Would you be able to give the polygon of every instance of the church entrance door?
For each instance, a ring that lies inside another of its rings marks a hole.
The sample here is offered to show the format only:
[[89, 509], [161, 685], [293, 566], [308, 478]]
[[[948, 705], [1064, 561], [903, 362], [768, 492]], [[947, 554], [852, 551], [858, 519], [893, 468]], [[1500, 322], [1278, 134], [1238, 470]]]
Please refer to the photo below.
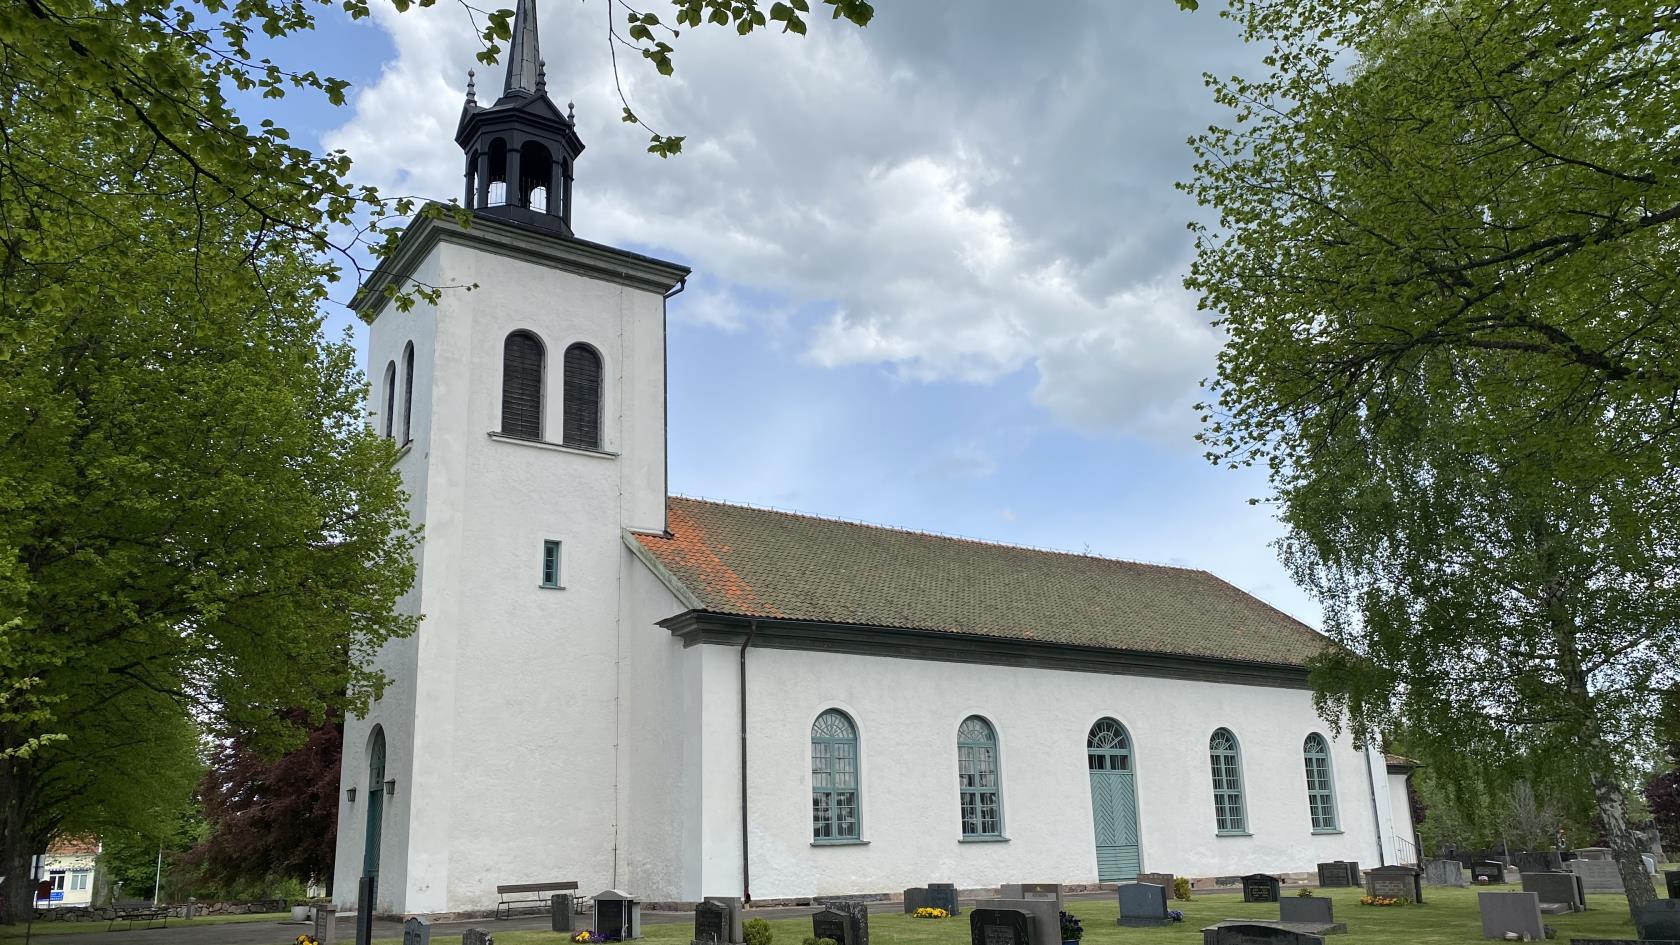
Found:
[[1136, 878], [1140, 866], [1137, 821], [1135, 775], [1128, 733], [1115, 719], [1103, 718], [1090, 729], [1087, 754], [1092, 803], [1099, 882], [1114, 882]]
[[364, 850], [363, 876], [374, 877], [378, 876], [382, 833], [382, 814], [384, 791], [386, 747], [382, 727], [375, 726], [370, 743], [367, 800], [366, 840]]

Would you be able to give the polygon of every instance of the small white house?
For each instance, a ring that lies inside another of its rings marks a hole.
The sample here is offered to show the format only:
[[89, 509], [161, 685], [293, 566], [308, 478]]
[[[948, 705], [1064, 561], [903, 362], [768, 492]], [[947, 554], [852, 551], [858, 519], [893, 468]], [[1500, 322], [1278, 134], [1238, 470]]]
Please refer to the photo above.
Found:
[[100, 849], [99, 841], [89, 838], [61, 838], [50, 843], [43, 857], [43, 875], [37, 886], [36, 908], [61, 908], [91, 905]]
[[[434, 218], [415, 221], [354, 302], [371, 326], [372, 422], [404, 447], [398, 463], [424, 536], [418, 579], [402, 606], [425, 617], [416, 635], [388, 645], [377, 658], [393, 682], [365, 717], [346, 721], [335, 895], [353, 907], [359, 876], [375, 876], [379, 913], [443, 913], [492, 908], [496, 885], [568, 880], [657, 902], [739, 895], [762, 901], [950, 882], [969, 889], [1025, 880], [1092, 884], [1159, 870], [1192, 877], [1310, 871], [1323, 860], [1392, 863], [1408, 827], [1381, 752], [1357, 750], [1314, 710], [1304, 662], [1326, 643], [1316, 632], [1206, 572], [1021, 548], [670, 496], [666, 480], [666, 399], [666, 300], [684, 287], [686, 267], [575, 238], [571, 227], [572, 167], [583, 149], [571, 119], [546, 96], [532, 0], [520, 0], [502, 95], [482, 105], [471, 88], [458, 130], [471, 228]], [[386, 301], [385, 289], [409, 283], [478, 286], [403, 313]]]

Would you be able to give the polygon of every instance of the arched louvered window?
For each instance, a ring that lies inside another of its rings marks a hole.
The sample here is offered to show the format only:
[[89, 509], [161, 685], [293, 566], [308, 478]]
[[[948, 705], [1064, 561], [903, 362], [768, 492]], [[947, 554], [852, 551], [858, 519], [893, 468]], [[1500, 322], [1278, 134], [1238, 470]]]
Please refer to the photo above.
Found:
[[501, 431], [504, 435], [529, 439], [542, 439], [544, 351], [541, 341], [530, 332], [521, 330], [510, 333], [504, 343], [504, 359], [502, 383], [502, 416]]
[[602, 364], [600, 356], [590, 345], [576, 343], [566, 349], [564, 367], [563, 444], [588, 449], [601, 449], [601, 386]]
[[1314, 733], [1305, 738], [1304, 755], [1307, 789], [1313, 831], [1336, 831], [1338, 827], [1328, 743], [1322, 735]]
[[859, 795], [859, 762], [857, 732], [852, 720], [842, 711], [830, 709], [818, 716], [812, 727], [812, 796], [813, 840], [817, 842], [855, 841], [860, 838]]
[[415, 357], [413, 343], [409, 342], [405, 346], [403, 358], [403, 397], [402, 420], [403, 442], [408, 444], [412, 439], [412, 416]]
[[383, 437], [390, 438], [394, 436], [394, 422], [396, 398], [396, 365], [394, 361], [388, 363], [383, 379], [384, 407], [380, 425]]
[[1221, 833], [1246, 833], [1246, 823], [1239, 747], [1236, 737], [1227, 729], [1222, 728], [1215, 731], [1210, 740], [1210, 753], [1217, 831]]
[[959, 796], [963, 837], [996, 837], [1002, 835], [1000, 771], [996, 733], [988, 721], [978, 716], [970, 716], [960, 724], [958, 731]]
[[1132, 759], [1128, 736], [1123, 726], [1113, 718], [1103, 718], [1094, 724], [1088, 734], [1088, 770], [1127, 771], [1132, 769]]

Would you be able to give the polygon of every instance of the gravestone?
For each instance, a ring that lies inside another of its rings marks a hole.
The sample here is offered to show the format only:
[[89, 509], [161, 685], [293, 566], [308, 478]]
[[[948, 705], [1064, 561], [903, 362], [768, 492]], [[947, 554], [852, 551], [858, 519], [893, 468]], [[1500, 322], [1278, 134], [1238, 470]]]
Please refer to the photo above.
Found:
[[1318, 863], [1319, 886], [1329, 888], [1352, 887], [1362, 885], [1361, 874], [1357, 862], [1341, 861]]
[[1522, 874], [1560, 871], [1564, 869], [1561, 854], [1555, 852], [1537, 851], [1523, 851], [1510, 854], [1512, 863]]
[[868, 945], [869, 938], [867, 905], [860, 900], [834, 899], [824, 901], [824, 908], [812, 916], [814, 938], [831, 938], [839, 945]]
[[1397, 865], [1377, 867], [1366, 872], [1366, 889], [1367, 895], [1405, 900], [1421, 904], [1423, 900], [1422, 893], [1422, 873], [1417, 868]]
[[999, 899], [1047, 900], [1056, 902], [1059, 911], [1065, 908], [1062, 889], [1059, 883], [1023, 883], [1019, 884], [1004, 884], [1000, 886]]
[[431, 923], [429, 919], [417, 916], [411, 916], [404, 921], [403, 945], [429, 945], [431, 930]]
[[1289, 928], [1281, 923], [1249, 922], [1232, 920], [1220, 923], [1203, 929], [1203, 945], [1324, 945], [1325, 940], [1322, 935], [1302, 930]]
[[739, 899], [729, 898], [709, 898], [696, 905], [693, 945], [739, 945], [744, 940]]
[[372, 945], [372, 929], [377, 887], [377, 876], [363, 876], [358, 879], [358, 908], [355, 926], [356, 945]]
[[622, 891], [609, 889], [596, 894], [593, 898], [594, 903], [596, 931], [602, 938], [611, 941], [623, 941], [641, 938], [641, 903]]
[[929, 888], [925, 887], [913, 887], [904, 889], [903, 894], [903, 910], [905, 914], [912, 914], [919, 909], [930, 908]]
[[1585, 911], [1585, 893], [1584, 886], [1579, 876], [1570, 871], [1547, 871], [1521, 874], [1522, 891], [1536, 893], [1543, 904], [1559, 904], [1567, 906], [1567, 911]]
[[1602, 847], [1577, 848], [1574, 852], [1578, 858], [1587, 860], [1608, 861], [1613, 859], [1613, 852], [1610, 848]]
[[1641, 860], [1647, 874], [1653, 877], [1657, 875], [1657, 862], [1654, 855], [1647, 853], [1641, 853]]
[[1281, 882], [1276, 876], [1265, 874], [1250, 874], [1242, 877], [1243, 902], [1276, 902], [1280, 897]]
[[1541, 917], [1539, 897], [1533, 892], [1480, 892], [1478, 898], [1484, 939], [1504, 939], [1509, 932], [1529, 936], [1530, 940], [1539, 941], [1545, 940], [1545, 932]]
[[961, 915], [960, 903], [955, 885], [950, 883], [929, 883], [927, 889], [927, 902], [929, 907], [943, 909], [951, 916]]
[[551, 896], [551, 931], [562, 932], [569, 932], [574, 931], [574, 916], [573, 897], [568, 893], [561, 893]]
[[1637, 908], [1634, 912], [1634, 921], [1640, 938], [1646, 940], [1659, 940], [1680, 939], [1680, 900], [1667, 899], [1653, 901]]
[[1461, 887], [1467, 885], [1464, 868], [1458, 861], [1449, 859], [1434, 859], [1425, 861], [1424, 870], [1424, 880], [1426, 884], [1442, 886]]
[[1496, 862], [1482, 861], [1472, 865], [1471, 870], [1472, 880], [1479, 884], [1485, 882], [1489, 884], [1506, 884], [1504, 864]]
[[1669, 870], [1664, 872], [1667, 894], [1670, 899], [1680, 900], [1680, 870]]
[[1035, 936], [1035, 924], [1032, 916], [1025, 912], [1014, 909], [1003, 909], [977, 906], [970, 913], [971, 945], [1054, 945], [1054, 943], [1041, 942]]
[[1131, 927], [1139, 927], [1170, 924], [1172, 921], [1168, 914], [1167, 895], [1166, 888], [1159, 885], [1140, 882], [1120, 885], [1117, 891], [1119, 912], [1116, 925]]
[[1304, 897], [1300, 896], [1285, 896], [1280, 901], [1280, 921], [1288, 923], [1312, 923], [1328, 925], [1336, 925], [1333, 915], [1333, 900], [1327, 897], [1319, 896]]
[[980, 901], [975, 907], [983, 906], [996, 909], [1011, 909], [1027, 913], [1034, 924], [1033, 936], [1038, 943], [1057, 943], [1061, 941], [1060, 902], [1048, 899], [990, 899]]
[[336, 906], [317, 906], [315, 910], [313, 936], [322, 945], [336, 945], [337, 911]]
[[1168, 891], [1169, 899], [1175, 895], [1176, 879], [1175, 874], [1154, 872], [1149, 873], [1139, 872], [1135, 878], [1135, 882], [1162, 886]]
[[1625, 892], [1618, 864], [1611, 860], [1591, 859], [1575, 859], [1567, 864], [1572, 872], [1581, 878], [1587, 892]]
[[462, 934], [462, 945], [494, 945], [493, 937], [487, 930], [476, 928], [469, 928]]

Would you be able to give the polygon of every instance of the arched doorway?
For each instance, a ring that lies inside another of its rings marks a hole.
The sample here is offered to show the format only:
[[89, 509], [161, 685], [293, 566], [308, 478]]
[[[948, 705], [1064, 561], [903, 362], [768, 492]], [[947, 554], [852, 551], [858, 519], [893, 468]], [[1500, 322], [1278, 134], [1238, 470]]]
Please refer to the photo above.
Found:
[[382, 727], [375, 725], [370, 736], [368, 757], [367, 810], [364, 856], [362, 875], [376, 878], [379, 870], [386, 757], [386, 745]]
[[1137, 819], [1135, 775], [1130, 739], [1124, 727], [1111, 717], [1097, 720], [1089, 732], [1087, 742], [1087, 761], [1091, 792], [1099, 882], [1113, 882], [1136, 878], [1140, 865]]

